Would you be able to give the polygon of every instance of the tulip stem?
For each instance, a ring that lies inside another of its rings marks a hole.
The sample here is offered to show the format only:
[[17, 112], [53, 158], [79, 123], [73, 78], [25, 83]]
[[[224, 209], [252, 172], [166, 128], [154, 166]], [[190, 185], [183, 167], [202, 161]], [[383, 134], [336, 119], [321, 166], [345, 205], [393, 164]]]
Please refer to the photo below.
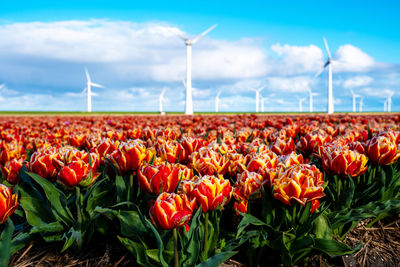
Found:
[[133, 203], [134, 196], [133, 198], [134, 193], [133, 184], [133, 173], [131, 173], [129, 179], [130, 177], [130, 188], [131, 198], [127, 200], [129, 201], [132, 201]]
[[80, 187], [78, 186], [76, 186], [76, 197], [75, 195], [76, 199], [75, 201], [77, 212], [77, 221], [80, 228], [82, 222], [82, 218], [80, 204], [81, 193], [80, 192]]
[[174, 250], [174, 258], [175, 262], [174, 262], [175, 264], [174, 265], [175, 267], [179, 267], [179, 263], [178, 246], [177, 229], [178, 228], [174, 228], [173, 231]]
[[208, 226], [209, 216], [209, 212], [207, 212], [205, 213], [204, 232], [204, 252], [206, 256], [207, 259], [208, 253]]

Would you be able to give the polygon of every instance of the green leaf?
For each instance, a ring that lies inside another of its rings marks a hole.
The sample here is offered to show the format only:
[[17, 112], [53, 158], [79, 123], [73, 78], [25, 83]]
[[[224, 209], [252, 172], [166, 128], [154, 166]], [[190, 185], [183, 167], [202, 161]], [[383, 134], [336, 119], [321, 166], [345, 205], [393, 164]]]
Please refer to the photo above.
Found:
[[160, 262], [160, 263], [163, 267], [167, 267], [169, 266], [164, 259], [163, 255], [164, 247], [163, 242], [157, 230], [150, 221], [146, 218], [145, 219], [145, 223], [146, 221], [147, 225], [152, 231], [155, 237], [156, 237], [158, 249], [158, 255]]
[[56, 221], [56, 222], [49, 223], [44, 225], [33, 227], [30, 232], [30, 234], [46, 232], [55, 233], [59, 232], [63, 232], [65, 228], [64, 225], [59, 222]]
[[5, 227], [1, 233], [0, 236], [0, 267], [7, 267], [9, 262], [9, 260], [11, 253], [11, 241], [12, 237], [15, 227], [13, 223], [9, 217], [5, 223]]
[[87, 192], [85, 195], [86, 209], [91, 216], [92, 216], [94, 210], [97, 206], [104, 207], [109, 206], [112, 202], [112, 194], [111, 196], [112, 189], [107, 178], [104, 178], [98, 182], [91, 187]]
[[356, 247], [353, 249], [344, 243], [334, 240], [329, 240], [325, 239], [315, 238], [314, 241], [314, 248], [327, 254], [330, 256], [340, 256], [345, 255], [352, 254], [356, 252], [360, 249], [362, 245], [361, 243]]
[[63, 248], [62, 248], [61, 252], [63, 252], [73, 245], [75, 242], [76, 244], [75, 248], [79, 251], [81, 249], [83, 242], [82, 235], [81, 231], [77, 230], [76, 230], [73, 228], [71, 228], [68, 233], [69, 235], [69, 236], [64, 244]]
[[240, 237], [239, 236], [241, 233], [247, 226], [252, 225], [261, 226], [266, 225], [264, 222], [252, 215], [248, 214], [243, 214], [242, 213], [243, 217], [241, 221], [238, 226], [237, 231], [236, 237]]
[[[194, 266], [198, 260], [199, 257], [201, 252], [201, 242], [202, 238], [200, 236], [200, 227], [201, 223], [200, 218], [201, 218], [202, 210], [200, 207], [196, 212], [192, 218], [192, 219], [189, 231], [187, 235], [187, 239], [186, 243], [181, 242], [181, 246], [185, 249], [183, 249], [184, 253], [183, 253], [186, 258], [183, 262], [183, 266]], [[182, 235], [186, 236], [186, 232], [184, 228], [183, 230], [184, 234]]]
[[[159, 252], [160, 253], [158, 249], [149, 249], [147, 250], [146, 251], [146, 255], [151, 259], [155, 261], [159, 264], [160, 264], [159, 256]], [[174, 251], [168, 250], [164, 250], [163, 253], [167, 258], [171, 258], [171, 260], [174, 256]]]
[[214, 256], [209, 258], [205, 261], [196, 266], [199, 267], [217, 267], [221, 265], [224, 262], [235, 255], [236, 253], [237, 255], [237, 251], [226, 251], [215, 255]]
[[22, 232], [12, 239], [11, 244], [11, 255], [23, 248], [32, 240], [33, 236], [28, 233], [24, 233]]
[[115, 183], [117, 191], [117, 203], [124, 201], [130, 200], [128, 199], [127, 198], [127, 187], [125, 182], [122, 176], [118, 175], [116, 177]]
[[70, 211], [67, 206], [66, 196], [59, 190], [49, 181], [45, 179], [34, 173], [28, 172], [28, 175], [34, 180], [42, 187], [51, 206], [52, 212], [57, 219], [62, 221], [68, 225], [73, 225], [75, 221]]
[[117, 236], [121, 243], [132, 253], [136, 260], [136, 263], [142, 266], [153, 266], [149, 261], [146, 255], [146, 251], [145, 247], [141, 244], [133, 241], [128, 238], [124, 238], [119, 236]]
[[331, 228], [329, 224], [328, 217], [327, 219], [326, 215], [322, 214], [323, 215], [319, 216], [318, 217], [314, 222], [314, 229], [313, 231], [316, 237], [319, 238], [328, 239], [332, 239], [332, 233]]
[[120, 221], [121, 227], [121, 233], [122, 235], [130, 237], [135, 236], [142, 236], [148, 232], [146, 228], [143, 224], [138, 212], [134, 211], [119, 211], [121, 212], [117, 215]]

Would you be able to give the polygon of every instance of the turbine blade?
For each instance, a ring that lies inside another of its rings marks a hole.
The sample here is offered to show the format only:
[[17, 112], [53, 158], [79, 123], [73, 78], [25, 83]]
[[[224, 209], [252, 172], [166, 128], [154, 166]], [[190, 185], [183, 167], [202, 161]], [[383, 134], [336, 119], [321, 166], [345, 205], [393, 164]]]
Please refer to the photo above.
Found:
[[86, 93], [87, 91], [87, 87], [85, 87], [81, 93], [82, 95]]
[[91, 82], [90, 84], [94, 87], [103, 88], [105, 87], [103, 86], [102, 85]]
[[213, 26], [209, 28], [205, 31], [193, 39], [191, 41], [192, 44], [196, 43], [200, 38], [204, 36], [212, 30], [218, 25], [217, 24], [213, 25]]
[[88, 83], [89, 82], [91, 81], [89, 73], [87, 67], [85, 67], [85, 72]]
[[325, 48], [327, 52], [329, 59], [333, 58], [331, 56], [331, 55], [328, 45], [328, 44], [325, 37], [322, 39], [324, 40]]
[[185, 79], [182, 79], [182, 82], [185, 88], [186, 88], [186, 84]]
[[326, 66], [325, 64], [323, 67], [323, 68], [318, 71], [314, 76], [312, 80], [314, 80], [325, 70]]
[[184, 36], [185, 35], [180, 34], [177, 34], [175, 35], [181, 39], [186, 42], [186, 41], [189, 39]]

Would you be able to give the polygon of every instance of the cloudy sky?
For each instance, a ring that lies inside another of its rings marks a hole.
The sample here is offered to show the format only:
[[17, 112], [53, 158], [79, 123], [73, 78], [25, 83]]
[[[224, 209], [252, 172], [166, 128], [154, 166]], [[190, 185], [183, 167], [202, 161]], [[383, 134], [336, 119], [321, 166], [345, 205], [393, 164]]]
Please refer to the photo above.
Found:
[[314, 111], [325, 111], [327, 107], [327, 71], [323, 72], [317, 79], [313, 80], [313, 75], [321, 69], [327, 57], [322, 38], [326, 37], [334, 60], [333, 69], [333, 85], [336, 111], [352, 111], [352, 91], [363, 99], [363, 111], [383, 111], [385, 97], [392, 94], [392, 111], [400, 111], [400, 23], [397, 12], [400, 6], [392, 1], [344, 1], [322, 4], [317, 1], [309, 1], [305, 4], [300, 1], [285, 1], [284, 5], [266, 4], [261, 1], [202, 1], [196, 4], [185, 1], [153, 1], [149, 4], [126, 1], [54, 1], [17, 1], [2, 0], [0, 4], [0, 110], [57, 110], [80, 111], [86, 110], [84, 67], [87, 67], [94, 82], [101, 84], [105, 88], [94, 88], [93, 111], [158, 111], [158, 96], [162, 90], [166, 90], [165, 111], [184, 111], [184, 88], [182, 81], [185, 77], [186, 47], [178, 35], [194, 37], [217, 22], [217, 27], [193, 46], [193, 98], [195, 111], [214, 111], [215, 97], [220, 90], [220, 111], [255, 111], [255, 89], [265, 86], [261, 94], [264, 98], [265, 111], [299, 111], [299, 100], [303, 99], [303, 111], [309, 111], [309, 89], [314, 93]]

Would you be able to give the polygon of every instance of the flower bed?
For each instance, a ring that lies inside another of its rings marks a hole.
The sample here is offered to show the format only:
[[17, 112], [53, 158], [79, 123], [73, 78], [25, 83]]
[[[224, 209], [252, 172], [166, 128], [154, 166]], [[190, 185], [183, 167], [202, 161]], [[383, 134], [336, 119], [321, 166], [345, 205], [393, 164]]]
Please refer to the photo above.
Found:
[[0, 220], [2, 231], [0, 240], [2, 265], [6, 266], [10, 254], [25, 250], [31, 242], [48, 242], [73, 255], [82, 255], [100, 239], [118, 242], [128, 251], [139, 266], [217, 266], [233, 257], [250, 266], [261, 265], [267, 256], [285, 265], [302, 264], [315, 255], [333, 257], [354, 254], [363, 249], [362, 243], [345, 243], [346, 236], [359, 222], [367, 220], [369, 229], [383, 219], [400, 213], [400, 188], [398, 115], [345, 116], [268, 116], [240, 115], [235, 116], [96, 116], [78, 117], [56, 116], [30, 117], [0, 117], [0, 161], [2, 176], [2, 192], [0, 200]]

